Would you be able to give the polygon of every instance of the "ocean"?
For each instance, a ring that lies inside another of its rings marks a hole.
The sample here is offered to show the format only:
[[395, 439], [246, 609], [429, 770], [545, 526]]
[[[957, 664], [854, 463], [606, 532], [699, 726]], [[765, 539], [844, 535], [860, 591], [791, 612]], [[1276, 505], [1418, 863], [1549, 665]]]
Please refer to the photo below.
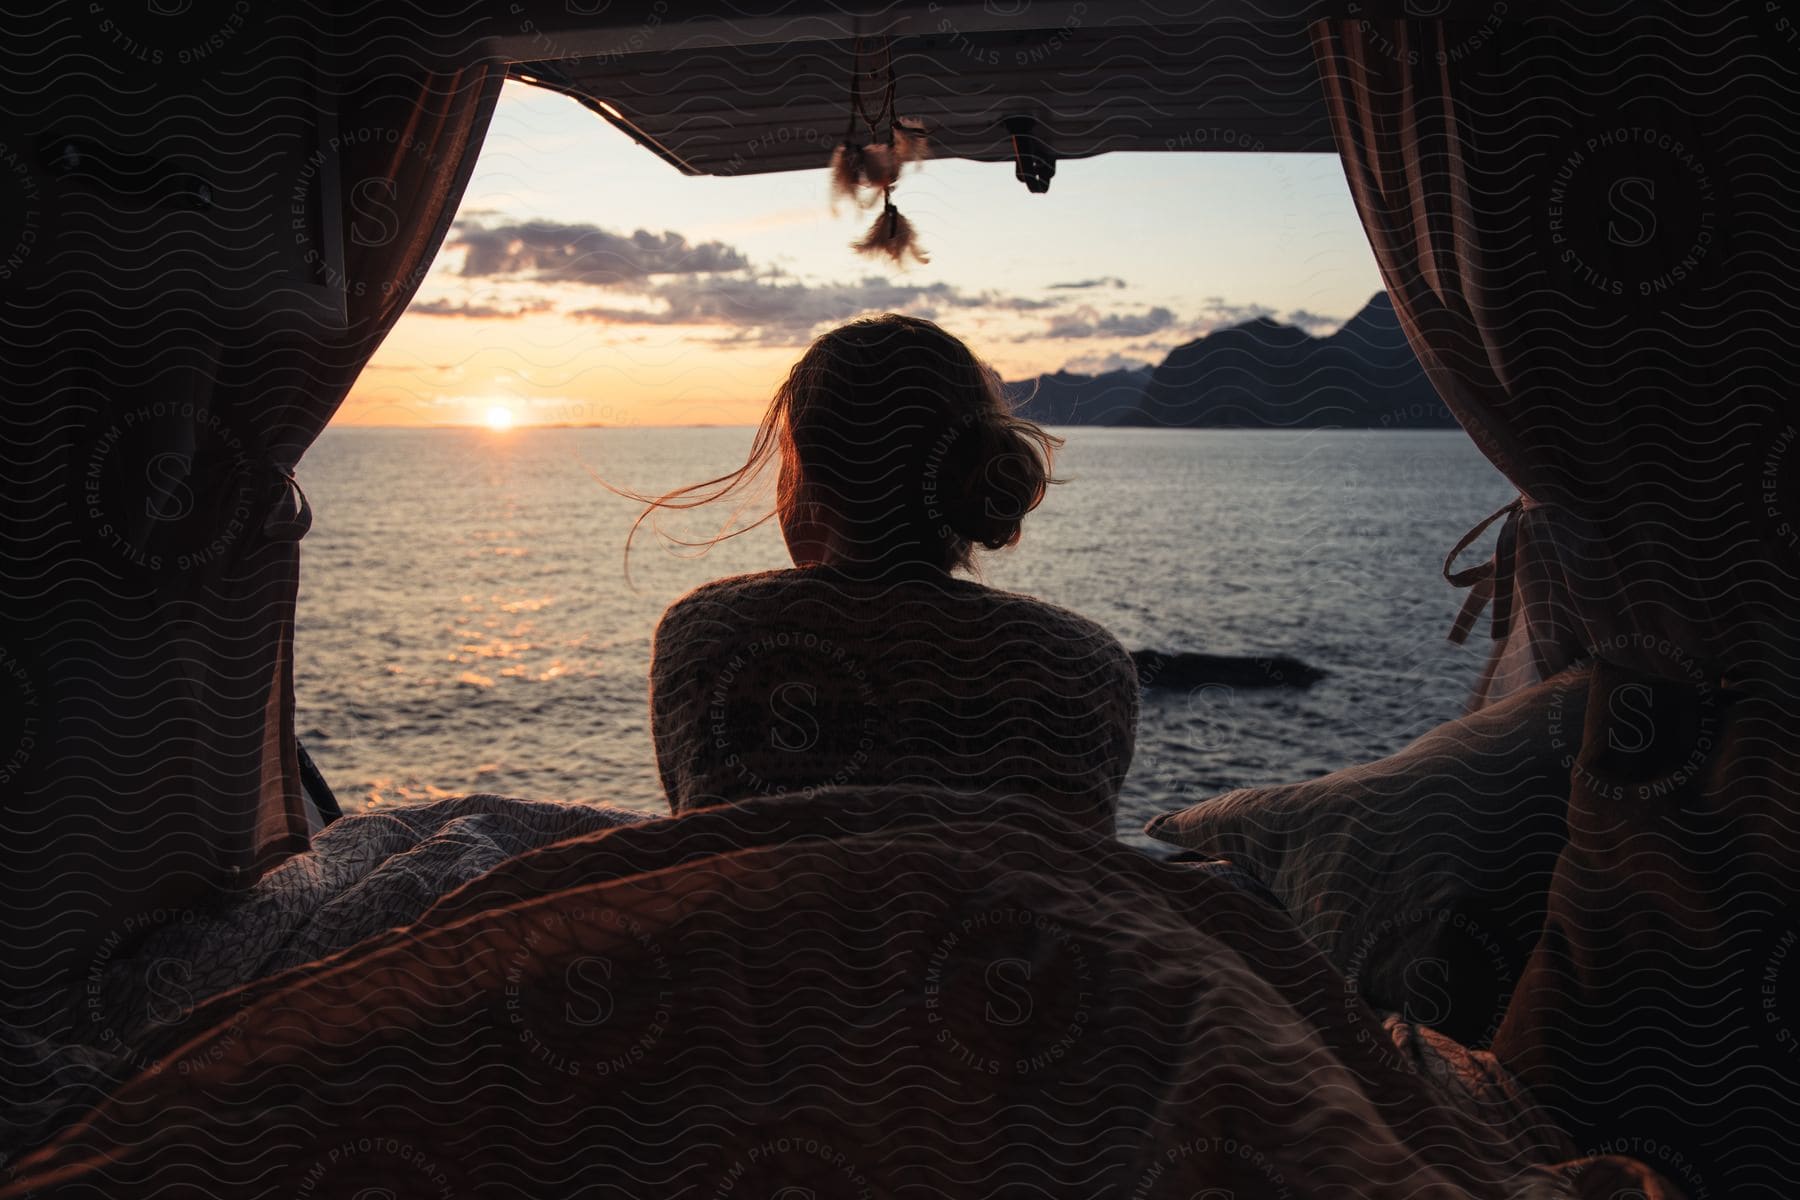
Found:
[[[304, 547], [295, 658], [300, 737], [348, 812], [480, 790], [530, 798], [609, 803], [666, 814], [649, 740], [646, 685], [652, 629], [665, 605], [692, 587], [726, 575], [790, 565], [773, 522], [703, 553], [671, 549], [646, 525], [624, 574], [625, 536], [640, 507], [601, 484], [657, 491], [718, 475], [742, 462], [752, 432], [745, 428], [521, 428], [513, 430], [329, 428], [298, 469], [315, 517]], [[1486, 654], [1485, 624], [1460, 648], [1444, 637], [1462, 598], [1440, 578], [1443, 555], [1463, 531], [1514, 495], [1462, 432], [1153, 430], [1069, 427], [1056, 472], [1066, 479], [1027, 522], [1020, 546], [984, 558], [981, 579], [1080, 611], [1109, 628], [1128, 649], [1291, 655], [1329, 674], [1307, 690], [1206, 687], [1145, 694], [1135, 760], [1121, 804], [1120, 835], [1139, 846], [1147, 818], [1235, 787], [1298, 780], [1386, 755], [1461, 710]], [[710, 534], [732, 515], [725, 505], [667, 529], [686, 538]]]

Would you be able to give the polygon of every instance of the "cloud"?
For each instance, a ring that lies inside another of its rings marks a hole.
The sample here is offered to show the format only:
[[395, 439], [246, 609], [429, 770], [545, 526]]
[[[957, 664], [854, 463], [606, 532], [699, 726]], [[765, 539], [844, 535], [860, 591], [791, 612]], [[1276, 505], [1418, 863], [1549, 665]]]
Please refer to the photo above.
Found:
[[[554, 310], [584, 321], [620, 326], [683, 326], [714, 333], [710, 345], [803, 346], [821, 328], [872, 312], [893, 311], [928, 319], [971, 320], [979, 328], [1008, 314], [1046, 313], [1047, 326], [1014, 339], [1020, 342], [1109, 338], [1161, 340], [1194, 336], [1215, 328], [1273, 314], [1267, 306], [1232, 304], [1217, 296], [1204, 301], [1199, 314], [1181, 323], [1167, 306], [1106, 313], [1091, 305], [1068, 308], [1072, 292], [1126, 289], [1123, 278], [1108, 276], [1060, 281], [1045, 289], [1064, 295], [1028, 296], [991, 289], [965, 290], [948, 283], [911, 283], [874, 274], [834, 282], [802, 278], [776, 267], [758, 264], [736, 246], [715, 239], [693, 242], [675, 231], [620, 233], [591, 224], [517, 219], [486, 212], [480, 220], [459, 220], [449, 244], [465, 251], [459, 274], [469, 280], [493, 280], [478, 298], [435, 299], [414, 304], [411, 311], [432, 317], [503, 320]], [[604, 293], [573, 301], [522, 295], [525, 288], [546, 283], [580, 285]], [[1119, 355], [1091, 354], [1073, 361], [1102, 370], [1141, 363], [1146, 355], [1143, 342]], [[1337, 323], [1332, 319], [1298, 310], [1287, 319], [1308, 329]]]
[[1207, 328], [1214, 328], [1241, 324], [1261, 318], [1272, 317], [1275, 311], [1265, 305], [1229, 303], [1223, 297], [1206, 298], [1201, 305], [1202, 320]]
[[[372, 361], [363, 368], [363, 373], [378, 372], [414, 373], [421, 368], [410, 363], [385, 363], [378, 361]], [[423, 369], [434, 371], [450, 371], [456, 368], [450, 364], [432, 364]]]
[[1059, 282], [1048, 285], [1048, 289], [1088, 289], [1106, 287], [1117, 289], [1122, 289], [1127, 286], [1126, 282], [1121, 278], [1110, 276], [1067, 282]]
[[992, 291], [975, 294], [962, 295], [956, 303], [963, 307], [985, 307], [1017, 312], [1039, 311], [1060, 306], [1064, 302], [1062, 298], [1037, 299], [1018, 296], [1005, 296]]
[[1321, 331], [1335, 329], [1343, 324], [1342, 318], [1318, 314], [1302, 309], [1290, 311], [1283, 319], [1285, 323], [1302, 329], [1318, 337]]
[[1089, 375], [1097, 375], [1120, 370], [1131, 370], [1152, 365], [1141, 357], [1123, 353], [1114, 352], [1103, 355], [1093, 354], [1079, 356], [1064, 363], [1062, 370], [1073, 373]]
[[968, 293], [942, 282], [925, 285], [904, 284], [874, 274], [851, 282], [809, 283], [775, 270], [757, 274], [729, 274], [671, 279], [636, 291], [656, 307], [644, 308], [621, 305], [590, 306], [571, 311], [573, 317], [610, 324], [707, 325], [735, 328], [737, 336], [727, 340], [769, 345], [802, 345], [819, 325], [842, 322], [869, 312], [894, 311], [936, 320], [945, 310], [996, 308], [1024, 311], [1050, 306], [1051, 302], [1004, 296], [992, 292]]
[[1073, 312], [1052, 317], [1044, 336], [1059, 339], [1071, 339], [1097, 337], [1143, 337], [1169, 327], [1176, 320], [1173, 311], [1165, 307], [1157, 306], [1136, 314], [1127, 313], [1101, 314], [1090, 306], [1083, 306]]
[[474, 319], [515, 319], [531, 313], [547, 311], [551, 306], [548, 300], [540, 299], [526, 300], [510, 307], [471, 301], [453, 302], [446, 299], [413, 302], [408, 309], [409, 313], [429, 316]]
[[489, 226], [458, 224], [450, 242], [468, 251], [460, 274], [466, 277], [516, 276], [543, 282], [566, 282], [613, 288], [643, 284], [653, 276], [705, 274], [749, 269], [751, 262], [741, 251], [715, 240], [691, 245], [681, 234], [669, 231], [658, 234], [641, 229], [629, 235], [615, 233], [591, 224], [564, 224], [539, 220]]
[[[592, 224], [512, 220], [493, 224], [459, 221], [449, 243], [466, 251], [459, 274], [470, 279], [495, 279], [500, 289], [520, 283], [569, 283], [601, 288], [618, 297], [618, 302], [579, 305], [566, 315], [606, 324], [717, 327], [730, 332], [718, 341], [781, 345], [803, 345], [818, 327], [874, 311], [897, 311], [931, 319], [950, 309], [1022, 313], [1058, 308], [1063, 299], [1004, 294], [995, 290], [965, 291], [947, 283], [909, 284], [874, 275], [837, 282], [804, 281], [776, 267], [759, 267], [738, 248], [717, 240], [693, 242], [673, 231], [620, 234]], [[504, 319], [551, 308], [546, 300], [507, 308], [498, 303], [438, 300], [413, 305], [413, 311], [431, 316]]]

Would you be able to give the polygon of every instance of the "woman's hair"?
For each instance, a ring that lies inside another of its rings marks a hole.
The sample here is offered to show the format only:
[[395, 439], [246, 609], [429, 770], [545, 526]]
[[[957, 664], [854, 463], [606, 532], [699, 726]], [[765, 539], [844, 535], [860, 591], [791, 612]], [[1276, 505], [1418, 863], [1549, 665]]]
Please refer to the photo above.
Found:
[[781, 460], [774, 513], [695, 545], [705, 546], [749, 530], [774, 515], [815, 518], [837, 535], [849, 560], [871, 564], [924, 563], [946, 570], [971, 567], [975, 546], [996, 550], [1018, 542], [1023, 519], [1046, 495], [1054, 451], [1063, 441], [1010, 411], [997, 374], [959, 340], [930, 321], [890, 313], [858, 319], [820, 336], [790, 370], [756, 432], [747, 463], [726, 475], [651, 499], [632, 531], [659, 509], [689, 509], [746, 491], [776, 456]]

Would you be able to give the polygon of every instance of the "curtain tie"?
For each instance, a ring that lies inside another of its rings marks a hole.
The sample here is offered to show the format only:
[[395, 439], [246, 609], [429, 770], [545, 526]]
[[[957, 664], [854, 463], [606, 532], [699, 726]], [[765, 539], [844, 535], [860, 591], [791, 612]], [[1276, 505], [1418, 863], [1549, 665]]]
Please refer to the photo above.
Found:
[[[1461, 537], [1444, 561], [1443, 576], [1452, 587], [1470, 589], [1447, 637], [1453, 644], [1463, 644], [1482, 610], [1493, 601], [1491, 635], [1496, 641], [1504, 639], [1509, 629], [1513, 603], [1513, 575], [1518, 516], [1523, 510], [1525, 501], [1522, 495], [1482, 520]], [[1505, 518], [1490, 560], [1460, 570], [1453, 570], [1454, 561], [1494, 523]]]
[[275, 477], [271, 482], [270, 499], [264, 518], [262, 530], [264, 538], [270, 541], [298, 541], [309, 531], [312, 517], [310, 504], [295, 475], [292, 465], [272, 460], [265, 461]]

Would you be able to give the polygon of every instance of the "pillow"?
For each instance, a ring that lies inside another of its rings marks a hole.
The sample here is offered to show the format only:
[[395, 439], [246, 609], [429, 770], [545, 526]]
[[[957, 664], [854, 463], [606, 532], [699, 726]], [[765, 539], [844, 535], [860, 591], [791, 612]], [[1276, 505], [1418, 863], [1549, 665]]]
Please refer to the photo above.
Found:
[[1439, 726], [1388, 758], [1301, 783], [1233, 791], [1151, 820], [1145, 831], [1154, 838], [1228, 859], [1264, 880], [1313, 940], [1369, 1003], [1478, 1047], [1489, 1044], [1544, 922], [1550, 880], [1565, 840], [1570, 767], [1579, 745], [1588, 691], [1588, 666], [1578, 666], [1471, 715]]

